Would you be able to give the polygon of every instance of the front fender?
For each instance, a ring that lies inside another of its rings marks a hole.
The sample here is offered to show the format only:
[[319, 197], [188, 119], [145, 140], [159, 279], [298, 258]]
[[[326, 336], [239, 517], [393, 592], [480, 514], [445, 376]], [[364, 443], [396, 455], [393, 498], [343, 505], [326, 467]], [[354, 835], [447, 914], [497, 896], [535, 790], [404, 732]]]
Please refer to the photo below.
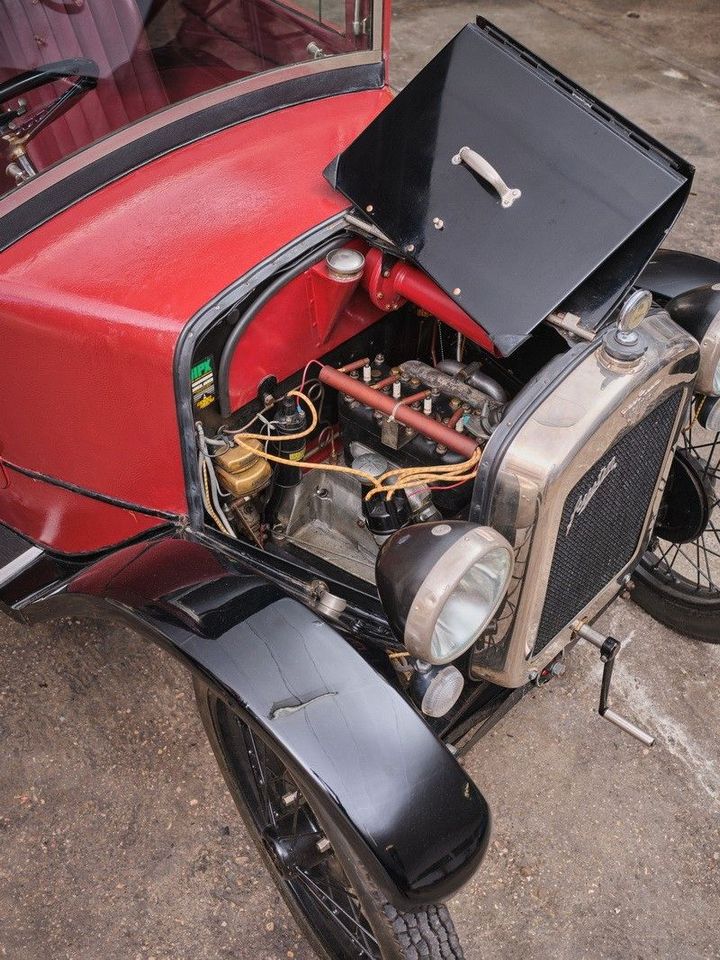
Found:
[[410, 704], [340, 635], [299, 602], [202, 543], [169, 537], [123, 549], [74, 576], [61, 591], [66, 599], [105, 605], [143, 634], [164, 645], [235, 708], [244, 720], [261, 728], [333, 813], [336, 824], [390, 901], [402, 909], [417, 903], [448, 899], [473, 873], [486, 850], [490, 826], [488, 806], [480, 792]]
[[636, 282], [636, 286], [650, 290], [656, 300], [664, 306], [670, 300], [694, 288], [720, 282], [720, 263], [712, 259], [681, 251], [662, 249], [656, 252]]

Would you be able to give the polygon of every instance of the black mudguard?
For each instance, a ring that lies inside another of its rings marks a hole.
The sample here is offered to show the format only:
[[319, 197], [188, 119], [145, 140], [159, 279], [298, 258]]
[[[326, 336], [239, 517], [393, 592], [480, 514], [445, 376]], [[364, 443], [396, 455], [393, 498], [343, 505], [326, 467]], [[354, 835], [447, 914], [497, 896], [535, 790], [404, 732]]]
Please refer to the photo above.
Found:
[[[52, 591], [53, 614], [68, 609], [110, 612], [169, 650], [224, 698], [245, 721], [262, 729], [291, 768], [332, 813], [334, 821], [389, 900], [401, 909], [447, 899], [473, 874], [486, 850], [491, 823], [486, 801], [444, 745], [439, 742], [412, 706], [340, 635], [306, 607], [204, 543], [169, 536], [124, 548], [73, 575], [61, 588]], [[25, 617], [31, 618], [36, 601], [21, 604]]]
[[720, 262], [697, 255], [680, 251], [661, 249], [656, 252], [636, 282], [636, 286], [650, 290], [656, 300], [664, 306], [670, 300], [694, 288], [720, 282]]

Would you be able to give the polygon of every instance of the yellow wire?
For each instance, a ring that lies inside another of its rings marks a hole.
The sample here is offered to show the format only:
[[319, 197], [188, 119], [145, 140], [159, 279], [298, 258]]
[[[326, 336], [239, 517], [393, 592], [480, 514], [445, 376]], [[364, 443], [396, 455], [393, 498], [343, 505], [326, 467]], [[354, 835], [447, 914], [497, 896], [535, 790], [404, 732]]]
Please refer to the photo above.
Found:
[[416, 478], [410, 481], [392, 485], [390, 488], [383, 487], [379, 492], [383, 492], [387, 491], [386, 498], [388, 501], [398, 490], [405, 490], [424, 485], [433, 486], [437, 483], [447, 483], [452, 486], [472, 480], [477, 476], [477, 471], [473, 471], [465, 474], [451, 477], [446, 476], [440, 477], [429, 475]]
[[[311, 412], [311, 423], [305, 430], [299, 433], [287, 435], [283, 435], [281, 439], [284, 442], [305, 438], [313, 432], [318, 422], [318, 416], [316, 408], [310, 399], [303, 393], [298, 390], [292, 390], [285, 395], [288, 397], [296, 396], [303, 400]], [[267, 434], [262, 434], [244, 433], [241, 431], [234, 435], [237, 443], [238, 439], [246, 440], [253, 439], [265, 442], [269, 439]]]
[[[308, 462], [281, 457], [268, 453], [262, 450], [256, 450], [243, 442], [236, 439], [237, 445], [249, 450], [257, 455], [257, 456], [275, 463], [297, 467], [303, 469], [317, 469], [329, 471], [348, 473], [360, 477], [370, 483], [375, 483], [377, 478], [370, 474], [353, 468], [340, 465]], [[284, 440], [287, 438], [283, 437], [278, 439]]]
[[[435, 481], [439, 482], [458, 483], [473, 479], [477, 472], [476, 468], [481, 455], [478, 449], [470, 459], [456, 464], [408, 468], [397, 468], [387, 472], [377, 479], [374, 487], [366, 495], [364, 499], [368, 500], [379, 493], [386, 492], [389, 498], [398, 490]], [[396, 481], [390, 487], [384, 486], [383, 482], [392, 476], [397, 476]]]
[[417, 486], [431, 486], [435, 489], [435, 485], [439, 482], [449, 483], [451, 487], [473, 480], [478, 475], [476, 471], [452, 479], [451, 483], [449, 479], [441, 478], [441, 479], [430, 477], [399, 486], [395, 485], [386, 491], [386, 500], [390, 500], [397, 491], [411, 489]]
[[383, 480], [397, 474], [424, 474], [428, 472], [437, 473], [445, 473], [454, 474], [460, 472], [469, 466], [474, 466], [478, 459], [478, 454], [476, 451], [468, 460], [453, 464], [435, 466], [431, 465], [419, 467], [405, 468], [395, 468], [381, 475], [377, 480]]
[[471, 479], [477, 472], [476, 463], [468, 463], [464, 465], [464, 471], [450, 474], [435, 474], [429, 467], [427, 471], [414, 473], [410, 476], [400, 476], [397, 482], [391, 485], [390, 489], [395, 489], [408, 487], [414, 485], [419, 485], [426, 482], [433, 482], [456, 483], [466, 479]]
[[[340, 465], [299, 461], [293, 460], [253, 448], [245, 441], [256, 440], [267, 442], [268, 434], [234, 433], [234, 443], [243, 448], [270, 462], [297, 467], [303, 469], [315, 469], [349, 474], [360, 478], [373, 487], [365, 497], [366, 500], [381, 493], [386, 493], [389, 498], [399, 490], [433, 481], [462, 482], [475, 476], [475, 473], [462, 473], [476, 466], [480, 458], [480, 450], [476, 451], [470, 459], [457, 464], [407, 468], [395, 468], [378, 477], [354, 468]], [[305, 438], [314, 431], [319, 419], [315, 406], [307, 396], [298, 390], [292, 390], [286, 396], [296, 396], [305, 403], [311, 413], [311, 423], [304, 431], [275, 438], [279, 443]], [[384, 482], [391, 477], [397, 477], [395, 483], [386, 486]]]

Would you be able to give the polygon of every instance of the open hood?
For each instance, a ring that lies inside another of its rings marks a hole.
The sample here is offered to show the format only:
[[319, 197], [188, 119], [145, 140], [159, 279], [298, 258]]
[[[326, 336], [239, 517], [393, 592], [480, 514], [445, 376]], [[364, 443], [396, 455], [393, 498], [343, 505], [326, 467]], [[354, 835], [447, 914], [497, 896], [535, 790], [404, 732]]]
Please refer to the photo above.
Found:
[[689, 193], [694, 168], [549, 67], [483, 19], [476, 24], [465, 27], [328, 168], [326, 177], [411, 260], [418, 264], [485, 329], [502, 355], [509, 355], [549, 313], [558, 308], [576, 313], [587, 328], [595, 327], [628, 289], [673, 224]]

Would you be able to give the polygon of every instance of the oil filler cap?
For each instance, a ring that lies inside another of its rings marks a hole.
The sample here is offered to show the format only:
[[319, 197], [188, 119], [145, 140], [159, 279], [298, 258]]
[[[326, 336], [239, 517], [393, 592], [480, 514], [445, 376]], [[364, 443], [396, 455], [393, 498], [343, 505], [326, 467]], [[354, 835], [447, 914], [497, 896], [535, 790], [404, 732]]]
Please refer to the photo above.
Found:
[[361, 252], [351, 248], [344, 247], [330, 251], [325, 258], [328, 271], [333, 280], [344, 282], [352, 282], [358, 280], [362, 275], [365, 264], [365, 257]]

